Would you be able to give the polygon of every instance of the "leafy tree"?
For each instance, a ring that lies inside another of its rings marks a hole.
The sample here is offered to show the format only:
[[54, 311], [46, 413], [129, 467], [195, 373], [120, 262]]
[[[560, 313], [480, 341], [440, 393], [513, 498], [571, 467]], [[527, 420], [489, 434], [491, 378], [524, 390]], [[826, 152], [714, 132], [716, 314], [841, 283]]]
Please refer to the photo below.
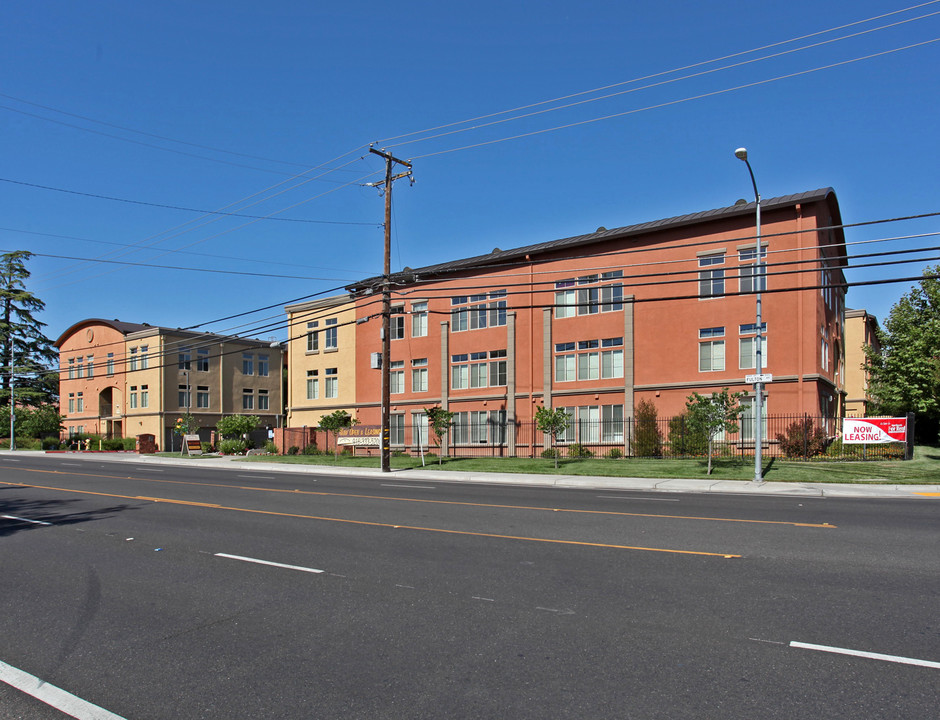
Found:
[[30, 274], [25, 265], [32, 254], [24, 250], [0, 254], [0, 371], [0, 401], [9, 404], [11, 376], [11, 355], [12, 359], [12, 373], [15, 377], [14, 401], [19, 404], [34, 406], [54, 401], [48, 385], [44, 381], [44, 375], [55, 362], [57, 355], [50, 340], [43, 334], [42, 329], [46, 325], [34, 317], [34, 313], [41, 312], [46, 305], [25, 289], [25, 283]]
[[659, 457], [662, 453], [662, 434], [658, 422], [658, 412], [654, 403], [649, 400], [642, 400], [635, 409], [635, 420], [636, 426], [634, 444], [634, 454], [639, 457]]
[[537, 406], [535, 416], [536, 424], [539, 431], [550, 435], [552, 439], [552, 454], [554, 458], [555, 468], [558, 469], [558, 454], [555, 447], [557, 443], [557, 439], [558, 435], [565, 432], [569, 425], [570, 418], [564, 408], [557, 408], [553, 409], [549, 407]]
[[351, 427], [357, 423], [357, 420], [344, 410], [337, 410], [330, 414], [322, 416], [320, 420], [319, 427], [328, 432], [332, 432], [334, 436], [334, 457], [338, 459], [338, 434], [340, 430]]
[[58, 436], [61, 429], [64, 416], [59, 414], [57, 406], [45, 404], [34, 408], [27, 409], [22, 419], [18, 419], [18, 428], [26, 437], [37, 438], [45, 436]]
[[707, 474], [711, 475], [714, 440], [722, 432], [734, 433], [738, 431], [737, 421], [740, 415], [745, 412], [746, 408], [740, 405], [740, 400], [746, 393], [730, 393], [729, 388], [723, 388], [721, 392], [713, 392], [710, 397], [694, 393], [688, 397], [686, 405], [692, 429], [706, 435], [708, 439], [708, 453]]
[[216, 425], [216, 429], [223, 438], [247, 439], [248, 434], [255, 430], [260, 425], [260, 417], [253, 415], [243, 415], [237, 414], [220, 418]]
[[[176, 422], [173, 431], [176, 435], [182, 436], [194, 434], [198, 431], [199, 425], [198, 418], [186, 411]], [[182, 457], [186, 448], [185, 443], [182, 443], [180, 453]]]
[[869, 392], [872, 397], [875, 411], [888, 415], [898, 415], [914, 411], [918, 416], [918, 430], [932, 427], [932, 438], [940, 419], [940, 278], [940, 265], [924, 270], [924, 279], [894, 305], [878, 334], [881, 345], [881, 353], [875, 352], [871, 346], [865, 347], [869, 373]]
[[442, 459], [445, 439], [452, 426], [454, 413], [446, 410], [439, 406], [424, 409], [427, 416], [429, 427], [436, 437], [440, 450], [438, 454], [439, 464], [442, 465]]
[[776, 437], [781, 449], [787, 458], [796, 458], [801, 457], [807, 459], [825, 452], [827, 445], [827, 438], [823, 428], [815, 425], [812, 418], [807, 417], [801, 420], [794, 421], [787, 426], [785, 434], [779, 432]]
[[706, 454], [708, 447], [708, 437], [698, 428], [693, 428], [688, 413], [683, 413], [673, 417], [669, 420], [668, 445], [670, 454], [674, 456], [700, 456]]

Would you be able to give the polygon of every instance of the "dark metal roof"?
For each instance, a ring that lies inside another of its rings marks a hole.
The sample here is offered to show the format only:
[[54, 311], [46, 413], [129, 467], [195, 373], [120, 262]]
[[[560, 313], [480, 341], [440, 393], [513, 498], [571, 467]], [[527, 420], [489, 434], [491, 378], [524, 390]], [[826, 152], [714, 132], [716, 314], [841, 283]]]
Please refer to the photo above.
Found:
[[109, 320], [98, 318], [88, 318], [80, 321], [74, 324], [63, 332], [53, 344], [56, 347], [60, 347], [65, 340], [76, 332], [82, 327], [88, 325], [105, 325], [111, 327], [126, 336], [129, 334], [150, 328], [152, 326], [145, 324], [133, 323], [116, 320]]
[[[627, 226], [520, 247], [508, 250], [495, 250], [491, 253], [394, 273], [390, 278], [395, 282], [411, 283], [434, 279], [438, 276], [487, 265], [505, 262], [565, 249], [583, 246], [615, 239], [621, 239], [648, 233], [743, 215], [754, 215], [756, 203], [750, 202]], [[840, 223], [834, 190], [830, 187], [800, 193], [761, 200], [762, 212], [805, 203], [824, 201], [831, 197], [836, 204], [836, 215], [832, 222]], [[378, 287], [382, 281], [382, 276], [375, 276], [348, 286], [349, 291], [362, 291]]]

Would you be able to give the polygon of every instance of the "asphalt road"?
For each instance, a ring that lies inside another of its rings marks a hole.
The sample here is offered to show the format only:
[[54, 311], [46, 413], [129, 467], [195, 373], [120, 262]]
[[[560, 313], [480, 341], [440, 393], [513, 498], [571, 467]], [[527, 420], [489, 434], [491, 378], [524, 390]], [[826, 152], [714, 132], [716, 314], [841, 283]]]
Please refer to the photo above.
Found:
[[[671, 494], [409, 482], [398, 477], [364, 479], [48, 457], [3, 455], [0, 466], [0, 678], [6, 666], [128, 720], [183, 718], [933, 718], [940, 700], [940, 499], [851, 499]], [[0, 717], [30, 720], [67, 716], [0, 682]], [[877, 653], [888, 658], [862, 657], [840, 651]]]

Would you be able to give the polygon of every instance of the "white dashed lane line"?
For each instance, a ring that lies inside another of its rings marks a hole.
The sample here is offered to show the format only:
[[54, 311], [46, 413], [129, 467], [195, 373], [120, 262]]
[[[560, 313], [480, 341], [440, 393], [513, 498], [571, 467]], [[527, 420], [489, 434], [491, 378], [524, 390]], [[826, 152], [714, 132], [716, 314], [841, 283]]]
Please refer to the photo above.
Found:
[[66, 714], [79, 720], [125, 720], [122, 717], [84, 700], [21, 670], [0, 661], [0, 681], [5, 683], [57, 709]]
[[324, 572], [323, 570], [300, 566], [280, 563], [253, 558], [222, 553], [215, 553], [213, 556], [246, 562], [287, 569], [311, 573], [320, 574]]
[[864, 658], [917, 666], [940, 669], [940, 662], [930, 661], [904, 657], [842, 648], [791, 641], [789, 644], [790, 647], [852, 656]]
[[2, 515], [1, 518], [6, 519], [13, 520], [27, 523], [47, 526], [51, 526], [51, 523], [23, 518], [18, 517], [9, 515]]

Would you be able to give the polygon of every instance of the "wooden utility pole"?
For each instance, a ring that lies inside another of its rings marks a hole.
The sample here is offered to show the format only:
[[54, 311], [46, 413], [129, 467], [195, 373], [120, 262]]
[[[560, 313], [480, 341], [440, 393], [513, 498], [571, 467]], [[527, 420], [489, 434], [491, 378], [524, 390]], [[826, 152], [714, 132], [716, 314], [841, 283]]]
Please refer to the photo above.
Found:
[[[386, 162], [386, 173], [384, 181], [369, 184], [375, 187], [383, 186], [385, 198], [384, 247], [384, 258], [382, 292], [382, 360], [381, 364], [382, 382], [381, 417], [381, 472], [390, 472], [390, 324], [391, 308], [390, 285], [391, 204], [392, 184], [395, 180], [411, 176], [411, 163], [393, 157], [390, 153], [370, 148], [370, 152], [384, 158]], [[392, 176], [392, 168], [396, 163], [407, 168], [407, 170]]]

